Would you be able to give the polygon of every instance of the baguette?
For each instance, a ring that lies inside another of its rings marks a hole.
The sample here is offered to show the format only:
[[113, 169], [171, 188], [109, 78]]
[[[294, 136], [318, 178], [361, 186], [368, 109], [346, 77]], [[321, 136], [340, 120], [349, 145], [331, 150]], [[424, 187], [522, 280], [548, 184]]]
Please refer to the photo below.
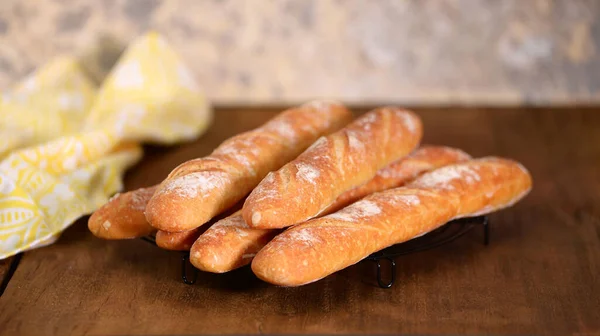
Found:
[[277, 236], [258, 253], [252, 263], [252, 270], [261, 279], [270, 283], [285, 286], [296, 286], [310, 283], [358, 262], [373, 253], [391, 245], [403, 242], [433, 230], [453, 219], [481, 215], [510, 206], [525, 196], [531, 188], [531, 177], [526, 169], [514, 161], [490, 157], [444, 167], [425, 174], [406, 186], [373, 194], [335, 213], [296, 226]]
[[422, 123], [414, 113], [397, 108], [385, 107], [370, 112], [359, 118], [343, 129], [326, 137], [322, 137], [306, 151], [277, 171], [269, 174], [250, 194], [243, 205], [242, 214], [247, 224], [255, 228], [284, 228], [314, 217], [327, 208], [342, 193], [371, 179], [379, 169], [411, 152], [418, 144], [422, 135]]
[[250, 192], [265, 176], [269, 172], [279, 168], [302, 152], [321, 136], [336, 131], [350, 121], [351, 113], [343, 106], [337, 103], [313, 102], [283, 112], [257, 129], [237, 135], [224, 142], [208, 156], [183, 163], [172, 171], [159, 187], [147, 206], [146, 217], [152, 226], [164, 231], [177, 232], [190, 230], [206, 223], [216, 215], [235, 204]]
[[204, 271], [216, 273], [224, 273], [249, 264], [258, 251], [263, 247], [274, 237], [282, 231], [275, 229], [257, 229], [251, 228], [245, 223], [240, 210], [231, 216], [223, 219], [212, 225], [206, 232], [201, 235], [192, 246], [190, 253], [190, 262], [197, 268]]
[[154, 232], [154, 228], [150, 226], [144, 215], [144, 211], [148, 202], [156, 190], [157, 186], [153, 186], [146, 188], [142, 188], [132, 191], [114, 195], [108, 202], [93, 213], [88, 220], [88, 228], [95, 236], [105, 239], [130, 239], [137, 238], [148, 235]]
[[[250, 263], [257, 252], [282, 230], [275, 229], [261, 229], [248, 227], [239, 212], [214, 224], [203, 234], [198, 239], [192, 247], [190, 257], [191, 263], [200, 270], [216, 273], [222, 273], [241, 267]], [[408, 156], [380, 169], [372, 180], [341, 195], [325, 212], [332, 212], [369, 194], [386, 189], [400, 186], [409, 181], [419, 174], [438, 167], [467, 160], [471, 157], [461, 150], [440, 146], [423, 146]]]

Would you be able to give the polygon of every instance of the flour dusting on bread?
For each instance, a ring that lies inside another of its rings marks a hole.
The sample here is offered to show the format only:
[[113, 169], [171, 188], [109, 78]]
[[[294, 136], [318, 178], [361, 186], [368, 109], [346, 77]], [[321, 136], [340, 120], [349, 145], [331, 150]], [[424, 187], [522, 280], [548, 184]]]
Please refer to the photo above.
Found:
[[465, 165], [455, 165], [451, 166], [443, 167], [426, 174], [417, 179], [414, 183], [415, 186], [430, 188], [455, 189], [451, 182], [457, 179], [463, 179], [466, 183], [471, 184], [481, 180], [479, 174], [473, 169]]
[[369, 200], [361, 200], [335, 213], [325, 216], [325, 218], [335, 219], [344, 221], [353, 222], [380, 214], [382, 209], [375, 203]]
[[402, 203], [409, 206], [415, 206], [420, 205], [420, 198], [416, 195], [407, 194], [405, 195], [392, 195], [390, 198], [391, 202], [394, 203], [399, 204], [397, 203]]
[[233, 215], [224, 219], [221, 220], [214, 224], [213, 227], [219, 227], [217, 226], [226, 227], [230, 227], [249, 228], [249, 227], [246, 223], [240, 213], [236, 215]]
[[269, 123], [267, 129], [271, 129], [278, 134], [284, 138], [288, 140], [292, 141], [296, 138], [297, 134], [294, 128], [289, 123], [282, 119], [278, 119]]
[[265, 139], [265, 138], [269, 139], [268, 137], [262, 136], [257, 132], [255, 131], [250, 135], [240, 141], [240, 144], [242, 144], [244, 148], [254, 155], [256, 157], [260, 156], [263, 152], [263, 147], [259, 146], [257, 146], [257, 143], [259, 143], [260, 139]]
[[258, 185], [253, 192], [255, 193], [257, 202], [259, 201], [263, 202], [265, 199], [274, 198], [278, 197], [277, 189], [275, 189], [268, 186], [271, 185], [275, 182], [275, 176], [273, 172], [269, 172], [265, 178]]
[[312, 108], [319, 112], [322, 112], [331, 113], [331, 107], [335, 105], [341, 105], [338, 101], [329, 100], [323, 99], [325, 100], [314, 100], [306, 103], [301, 106], [303, 107], [307, 107]]
[[311, 228], [303, 228], [305, 229], [292, 230], [287, 234], [284, 236], [285, 240], [291, 240], [307, 244], [311, 244], [316, 242], [317, 241], [317, 237], [316, 237], [310, 232]]
[[350, 148], [354, 150], [362, 150], [364, 149], [364, 145], [356, 136], [353, 132], [348, 131], [346, 134], [346, 136], [347, 136]]
[[135, 191], [131, 192], [131, 201], [130, 205], [131, 209], [140, 211], [144, 211], [156, 188], [142, 188]]
[[413, 134], [416, 133], [418, 128], [417, 119], [410, 114], [409, 112], [402, 110], [395, 110], [396, 115], [402, 118], [403, 120], [404, 125], [405, 125], [409, 132]]
[[253, 164], [247, 154], [242, 151], [242, 149], [233, 146], [229, 146], [223, 148], [219, 150], [218, 154], [222, 155], [233, 161], [241, 164], [250, 173], [254, 175], [257, 174]]
[[306, 164], [299, 162], [301, 163], [296, 163], [297, 172], [296, 173], [296, 178], [305, 180], [306, 181], [312, 184], [316, 184], [316, 180], [320, 175], [320, 171], [313, 166], [308, 164]]
[[201, 196], [206, 196], [205, 194], [213, 190], [224, 188], [226, 180], [226, 175], [220, 172], [200, 171], [181, 176], [169, 181], [161, 191], [161, 193], [174, 193], [180, 197], [187, 198], [195, 198]]
[[339, 103], [330, 101], [316, 100], [318, 101], [313, 101], [303, 105], [303, 108], [308, 108], [314, 110], [310, 112], [312, 112], [314, 117], [313, 120], [314, 120], [321, 124], [321, 126], [328, 128], [331, 126], [331, 120], [330, 116], [332, 115], [335, 108], [334, 106], [341, 106]]
[[244, 220], [242, 216], [238, 213], [225, 218], [213, 224], [205, 233], [200, 236], [202, 239], [206, 239], [209, 237], [219, 239], [224, 236], [230, 233], [234, 234], [239, 237], [245, 237], [249, 235], [248, 232], [249, 227]]
[[105, 220], [107, 221], [104, 221], [102, 225], [105, 230], [109, 230], [112, 224], [111, 223], [109, 220]]
[[367, 114], [363, 116], [355, 121], [355, 124], [360, 127], [367, 131], [370, 131], [372, 124], [376, 122], [378, 118], [377, 117], [376, 113], [367, 113]]
[[320, 146], [323, 146], [327, 144], [328, 140], [326, 137], [322, 136], [313, 143], [305, 152], [312, 151], [314, 151], [314, 149]]
[[262, 218], [262, 216], [260, 212], [254, 212], [251, 217], [251, 220], [254, 225], [258, 225], [260, 222]]

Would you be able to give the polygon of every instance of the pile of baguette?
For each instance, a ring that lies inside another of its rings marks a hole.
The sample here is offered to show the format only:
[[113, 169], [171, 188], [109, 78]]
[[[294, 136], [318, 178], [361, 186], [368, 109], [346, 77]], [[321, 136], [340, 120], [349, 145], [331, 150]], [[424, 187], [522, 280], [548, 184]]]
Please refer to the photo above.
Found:
[[483, 215], [512, 205], [531, 191], [532, 177], [520, 163], [497, 157], [472, 158], [462, 150], [441, 146], [419, 146], [424, 131], [420, 118], [412, 112], [394, 107], [377, 108], [353, 120], [351, 112], [340, 103], [325, 101], [315, 101], [282, 112], [258, 128], [235, 136], [225, 141], [208, 156], [188, 161], [178, 166], [158, 185], [116, 195], [90, 217], [88, 227], [93, 234], [104, 239], [130, 239], [154, 234], [157, 245], [168, 250], [190, 250], [190, 262], [201, 271], [223, 273], [250, 264], [255, 275], [264, 281], [281, 286], [297, 286], [313, 282], [358, 262], [373, 253], [389, 246], [409, 240], [429, 232], [454, 219]]

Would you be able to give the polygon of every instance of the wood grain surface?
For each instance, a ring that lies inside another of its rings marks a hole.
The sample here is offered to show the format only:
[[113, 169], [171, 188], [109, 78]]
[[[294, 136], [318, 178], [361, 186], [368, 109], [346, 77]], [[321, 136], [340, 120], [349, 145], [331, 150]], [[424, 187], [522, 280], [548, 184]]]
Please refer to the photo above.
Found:
[[278, 104], [294, 104], [322, 96], [360, 104], [384, 101], [405, 104], [490, 104], [539, 105], [600, 102], [600, 2], [596, 0], [535, 1], [509, 0], [276, 0], [236, 1], [232, 0], [101, 0], [37, 1], [1, 0], [0, 5], [0, 92], [32, 70], [63, 54], [80, 56], [87, 70], [99, 78], [111, 68], [120, 51], [136, 37], [151, 29], [162, 33], [187, 63], [212, 102], [219, 105]]
[[[197, 283], [191, 287], [180, 282], [180, 254], [160, 250], [142, 241], [103, 241], [92, 236], [87, 230], [84, 218], [67, 230], [56, 244], [26, 253], [0, 300], [0, 335], [75, 334], [116, 334], [317, 333], [504, 334], [600, 335], [600, 131], [600, 109], [545, 110], [451, 109], [416, 110], [423, 117], [426, 143], [460, 147], [475, 156], [495, 154], [520, 160], [531, 172], [535, 181], [532, 193], [515, 207], [492, 215], [492, 237], [489, 247], [482, 246], [480, 230], [474, 230], [452, 243], [436, 249], [399, 258], [396, 285], [388, 290], [375, 286], [375, 264], [364, 261], [315, 283], [297, 288], [278, 288], [256, 280], [248, 267], [223, 275], [200, 273]], [[156, 184], [180, 161], [207, 154], [225, 138], [258, 125], [274, 114], [275, 110], [218, 109], [215, 123], [209, 132], [196, 142], [170, 148], [148, 147], [146, 158], [127, 174], [126, 185], [129, 189]]]

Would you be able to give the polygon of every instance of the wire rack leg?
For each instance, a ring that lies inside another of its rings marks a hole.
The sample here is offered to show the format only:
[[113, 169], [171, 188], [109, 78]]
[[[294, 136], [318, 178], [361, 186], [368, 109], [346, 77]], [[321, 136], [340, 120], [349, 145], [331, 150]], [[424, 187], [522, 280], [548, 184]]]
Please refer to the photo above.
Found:
[[484, 239], [484, 245], [487, 246], [489, 245], [490, 237], [490, 225], [488, 217], [484, 217], [483, 220]]
[[[189, 253], [183, 253], [182, 256], [182, 268], [181, 272], [182, 279], [185, 284], [192, 285], [196, 282], [198, 274], [198, 270], [194, 267], [189, 265]], [[192, 278], [188, 277], [188, 269], [192, 268]]]
[[384, 282], [382, 278], [381, 269], [381, 260], [376, 260], [377, 266], [377, 279], [378, 283], [381, 288], [391, 288], [395, 281], [396, 273], [396, 264], [394, 260], [395, 259], [389, 258], [384, 258], [390, 262], [390, 264], [391, 280], [388, 282]]

